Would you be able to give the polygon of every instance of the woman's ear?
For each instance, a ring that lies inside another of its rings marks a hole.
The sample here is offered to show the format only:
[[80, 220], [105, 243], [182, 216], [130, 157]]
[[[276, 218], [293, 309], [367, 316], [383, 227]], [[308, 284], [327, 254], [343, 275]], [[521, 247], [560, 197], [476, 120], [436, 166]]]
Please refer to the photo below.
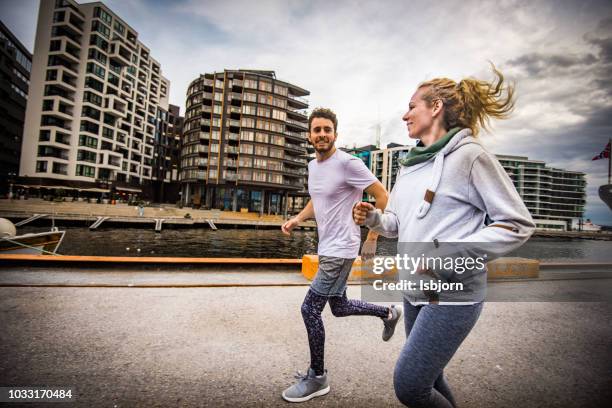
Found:
[[440, 99], [436, 99], [433, 104], [432, 115], [434, 118], [438, 116], [442, 110], [444, 106], [443, 101]]

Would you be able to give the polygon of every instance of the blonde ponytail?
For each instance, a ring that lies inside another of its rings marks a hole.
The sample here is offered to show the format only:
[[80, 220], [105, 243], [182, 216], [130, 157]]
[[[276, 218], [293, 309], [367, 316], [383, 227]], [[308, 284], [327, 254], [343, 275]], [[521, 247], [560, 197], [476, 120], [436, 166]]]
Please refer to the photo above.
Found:
[[422, 97], [430, 106], [436, 100], [442, 100], [444, 107], [444, 123], [447, 130], [457, 127], [470, 128], [475, 136], [481, 128], [488, 129], [491, 118], [504, 119], [508, 117], [514, 108], [514, 86], [510, 84], [504, 84], [504, 76], [491, 62], [491, 66], [496, 78], [492, 83], [472, 78], [464, 78], [459, 83], [447, 78], [438, 78], [422, 83], [418, 88], [428, 88]]

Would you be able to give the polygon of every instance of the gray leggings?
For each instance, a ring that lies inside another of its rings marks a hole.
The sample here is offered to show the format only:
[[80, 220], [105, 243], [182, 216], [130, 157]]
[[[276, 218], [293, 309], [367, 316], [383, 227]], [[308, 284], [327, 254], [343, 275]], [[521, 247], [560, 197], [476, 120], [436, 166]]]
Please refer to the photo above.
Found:
[[394, 387], [397, 398], [404, 404], [412, 408], [427, 407], [454, 408], [456, 404], [448, 384], [443, 375], [443, 370], [478, 320], [483, 304], [479, 303], [474, 305], [442, 305], [432, 304], [421, 306], [414, 306], [404, 300], [404, 310], [406, 337], [406, 342], [397, 361], [394, 373]]

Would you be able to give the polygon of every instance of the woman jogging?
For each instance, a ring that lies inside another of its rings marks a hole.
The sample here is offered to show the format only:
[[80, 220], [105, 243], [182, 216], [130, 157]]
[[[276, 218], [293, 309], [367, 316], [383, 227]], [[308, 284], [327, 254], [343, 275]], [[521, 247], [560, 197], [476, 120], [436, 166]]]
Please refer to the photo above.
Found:
[[[532, 218], [508, 176], [494, 155], [486, 151], [476, 138], [480, 128], [486, 128], [490, 118], [506, 119], [514, 105], [514, 88], [504, 84], [504, 76], [493, 66], [496, 79], [491, 83], [471, 78], [463, 79], [459, 83], [447, 78], [434, 79], [421, 84], [410, 100], [409, 109], [402, 119], [406, 122], [410, 138], [421, 140], [403, 161], [384, 213], [367, 203], [358, 203], [353, 210], [354, 221], [388, 237], [398, 237], [399, 243], [418, 242], [464, 242], [500, 244], [507, 248], [519, 246], [529, 238], [535, 228]], [[455, 407], [455, 401], [443, 374], [443, 370], [477, 321], [483, 306], [482, 301], [464, 302], [419, 302], [404, 300], [406, 342], [397, 361], [394, 374], [394, 386], [397, 397], [402, 403], [411, 407]], [[487, 218], [492, 221], [485, 226]]]

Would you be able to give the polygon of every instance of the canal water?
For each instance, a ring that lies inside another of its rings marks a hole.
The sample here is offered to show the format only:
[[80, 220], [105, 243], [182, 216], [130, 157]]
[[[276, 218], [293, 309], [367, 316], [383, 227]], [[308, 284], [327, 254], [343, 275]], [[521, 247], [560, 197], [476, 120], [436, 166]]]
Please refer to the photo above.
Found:
[[[183, 257], [242, 257], [265, 258], [300, 258], [305, 254], [316, 254], [317, 235], [315, 231], [294, 231], [291, 237], [287, 237], [278, 230], [232, 229], [221, 229], [214, 231], [207, 229], [166, 229], [158, 234], [151, 229], [139, 229], [135, 228], [90, 230], [82, 227], [62, 227], [66, 232], [65, 238], [58, 252], [64, 255], [115, 256], [160, 256]], [[518, 256], [550, 262], [612, 262], [612, 246], [609, 241], [574, 239], [532, 238], [523, 247], [507, 256]], [[377, 254], [384, 255], [395, 255], [397, 241], [380, 237]], [[24, 227], [19, 229], [19, 233], [48, 231], [49, 227]], [[361, 238], [366, 238], [364, 230]]]

